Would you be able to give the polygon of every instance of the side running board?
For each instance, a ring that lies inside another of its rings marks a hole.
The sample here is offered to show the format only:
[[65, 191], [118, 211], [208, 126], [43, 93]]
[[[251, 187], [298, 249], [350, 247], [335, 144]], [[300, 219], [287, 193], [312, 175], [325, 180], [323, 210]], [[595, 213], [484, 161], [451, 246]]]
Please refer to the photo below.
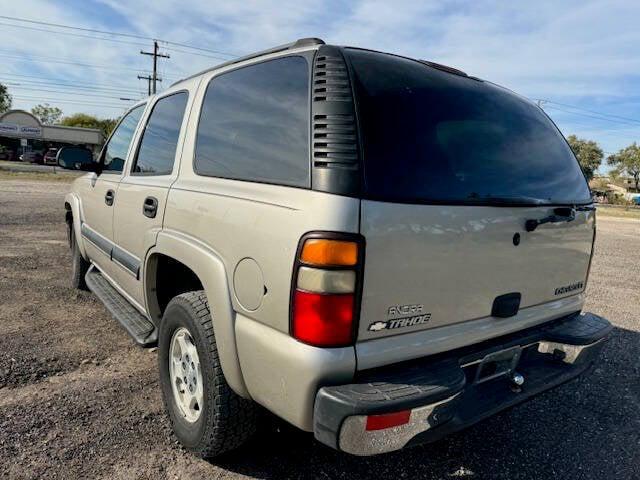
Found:
[[116, 290], [96, 268], [92, 265], [85, 277], [86, 284], [91, 291], [100, 299], [107, 309], [133, 338], [137, 344], [147, 347], [157, 344], [157, 331], [152, 322], [143, 315], [123, 296]]

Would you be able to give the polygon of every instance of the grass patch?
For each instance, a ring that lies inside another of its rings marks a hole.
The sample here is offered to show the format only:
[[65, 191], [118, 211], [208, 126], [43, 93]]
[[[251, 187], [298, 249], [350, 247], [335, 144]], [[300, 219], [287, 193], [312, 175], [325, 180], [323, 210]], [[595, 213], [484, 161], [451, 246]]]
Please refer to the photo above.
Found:
[[66, 174], [56, 174], [49, 172], [24, 172], [0, 170], [0, 181], [7, 180], [30, 180], [52, 182], [70, 183], [78, 177], [76, 175]]
[[628, 207], [602, 206], [597, 206], [597, 215], [601, 216], [636, 219], [640, 220], [640, 208]]

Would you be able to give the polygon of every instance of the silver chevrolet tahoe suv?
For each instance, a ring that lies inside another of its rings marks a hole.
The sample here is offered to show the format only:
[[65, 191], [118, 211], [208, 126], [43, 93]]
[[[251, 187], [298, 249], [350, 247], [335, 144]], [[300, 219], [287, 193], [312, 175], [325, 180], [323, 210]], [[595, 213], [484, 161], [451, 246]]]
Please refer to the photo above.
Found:
[[259, 405], [335, 449], [357, 455], [378, 454], [433, 440], [461, 429], [579, 375], [593, 363], [612, 327], [607, 320], [582, 311], [595, 238], [595, 212], [587, 183], [572, 152], [554, 124], [534, 103], [504, 88], [441, 64], [368, 50], [327, 45], [319, 39], [304, 39], [220, 65], [181, 81], [129, 109], [95, 161], [87, 150], [71, 146], [58, 152], [58, 165], [88, 172], [74, 182], [65, 204], [73, 262], [73, 285], [93, 291], [139, 345], [158, 347], [160, 385], [174, 432], [185, 448], [208, 458], [239, 446], [254, 432]]

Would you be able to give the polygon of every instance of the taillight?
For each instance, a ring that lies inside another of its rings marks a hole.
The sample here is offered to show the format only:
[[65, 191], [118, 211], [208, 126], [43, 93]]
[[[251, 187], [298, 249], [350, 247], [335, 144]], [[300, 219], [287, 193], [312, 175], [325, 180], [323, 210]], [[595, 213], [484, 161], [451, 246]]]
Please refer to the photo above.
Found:
[[364, 244], [362, 236], [329, 232], [318, 232], [305, 235], [300, 241], [294, 266], [291, 302], [291, 333], [294, 338], [311, 345], [323, 347], [338, 347], [352, 345], [355, 339], [361, 290], [361, 282], [364, 253]]

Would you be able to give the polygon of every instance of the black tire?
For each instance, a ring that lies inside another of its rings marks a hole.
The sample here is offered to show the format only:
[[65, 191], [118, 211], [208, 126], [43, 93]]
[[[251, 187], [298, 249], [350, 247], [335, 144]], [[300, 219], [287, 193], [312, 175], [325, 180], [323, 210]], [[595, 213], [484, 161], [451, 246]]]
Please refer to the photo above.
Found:
[[[174, 434], [185, 448], [203, 458], [211, 458], [241, 446], [255, 433], [257, 421], [257, 409], [254, 403], [239, 396], [229, 387], [222, 371], [217, 350], [211, 314], [206, 296], [203, 291], [193, 291], [176, 296], [170, 302], [165, 310], [159, 330], [158, 351], [159, 374], [165, 408], [170, 418]], [[175, 401], [171, 383], [169, 366], [170, 346], [174, 333], [181, 327], [186, 328], [193, 339], [200, 361], [203, 383], [203, 405], [200, 415], [196, 421], [191, 423], [185, 419]]]
[[81, 290], [89, 290], [85, 282], [85, 276], [90, 266], [90, 263], [82, 257], [78, 247], [74, 231], [73, 226], [70, 226], [70, 242], [72, 258], [72, 266], [71, 283], [74, 288]]

